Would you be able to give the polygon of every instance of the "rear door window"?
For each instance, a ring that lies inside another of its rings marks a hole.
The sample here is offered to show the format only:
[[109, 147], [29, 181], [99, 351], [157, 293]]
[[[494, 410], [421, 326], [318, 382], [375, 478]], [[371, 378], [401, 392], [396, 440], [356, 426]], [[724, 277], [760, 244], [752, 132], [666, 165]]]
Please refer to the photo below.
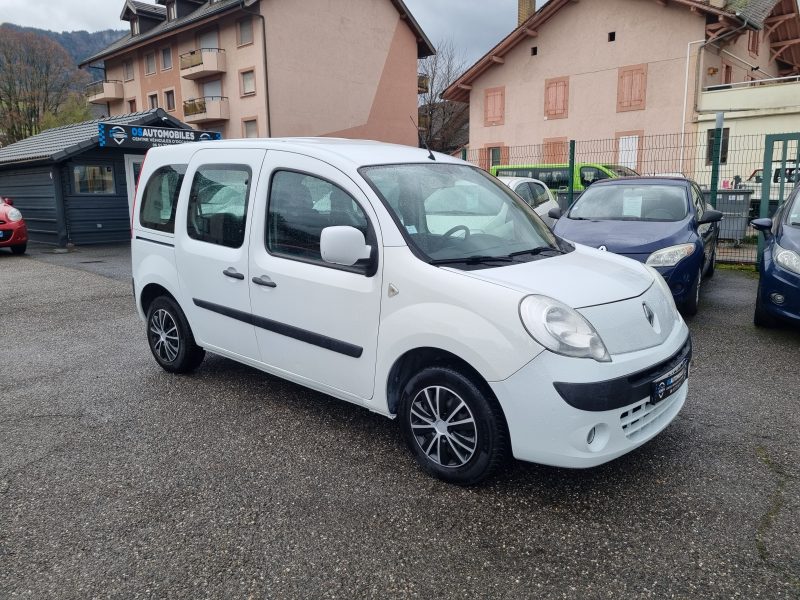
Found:
[[187, 165], [171, 165], [159, 168], [149, 179], [142, 197], [140, 212], [140, 223], [142, 227], [174, 234], [175, 213], [178, 197]]
[[245, 165], [204, 165], [197, 169], [192, 184], [188, 206], [187, 223], [188, 234], [191, 238], [205, 242], [239, 249], [243, 245], [246, 221], [247, 204], [251, 180], [251, 169]]

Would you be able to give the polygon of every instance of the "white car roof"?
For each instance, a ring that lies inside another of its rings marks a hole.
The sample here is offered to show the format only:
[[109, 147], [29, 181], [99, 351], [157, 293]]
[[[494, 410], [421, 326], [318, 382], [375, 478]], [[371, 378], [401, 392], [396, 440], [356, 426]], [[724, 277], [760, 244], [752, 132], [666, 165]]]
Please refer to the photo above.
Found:
[[548, 187], [545, 183], [540, 180], [532, 178], [526, 177], [513, 177], [499, 176], [498, 179], [508, 186], [512, 188], [518, 184], [524, 182], [531, 182], [536, 183], [546, 188]]

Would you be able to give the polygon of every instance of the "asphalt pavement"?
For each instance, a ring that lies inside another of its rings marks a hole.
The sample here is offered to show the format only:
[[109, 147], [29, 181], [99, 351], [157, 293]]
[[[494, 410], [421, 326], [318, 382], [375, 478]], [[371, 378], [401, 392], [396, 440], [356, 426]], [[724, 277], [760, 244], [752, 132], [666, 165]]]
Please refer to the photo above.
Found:
[[771, 598], [800, 598], [800, 469], [798, 465], [800, 330], [758, 330], [751, 325], [756, 279], [750, 274], [722, 270], [704, 287], [700, 314], [689, 322], [695, 346], [689, 401], [675, 422], [661, 435], [637, 451], [593, 470], [575, 471], [515, 463], [482, 487], [462, 489], [428, 478], [415, 466], [393, 421], [219, 357], [209, 356], [196, 374], [171, 376], [154, 364], [133, 305], [126, 245], [55, 254], [41, 246], [20, 257], [0, 253], [0, 598]]

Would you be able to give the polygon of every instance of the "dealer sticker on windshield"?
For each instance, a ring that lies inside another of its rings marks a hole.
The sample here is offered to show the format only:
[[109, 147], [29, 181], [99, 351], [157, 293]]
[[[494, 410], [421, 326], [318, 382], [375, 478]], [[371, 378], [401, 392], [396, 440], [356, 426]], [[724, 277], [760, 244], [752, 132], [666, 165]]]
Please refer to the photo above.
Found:
[[677, 391], [687, 378], [688, 374], [688, 360], [684, 359], [680, 364], [669, 372], [664, 376], [654, 381], [651, 385], [651, 403], [655, 404], [667, 398]]

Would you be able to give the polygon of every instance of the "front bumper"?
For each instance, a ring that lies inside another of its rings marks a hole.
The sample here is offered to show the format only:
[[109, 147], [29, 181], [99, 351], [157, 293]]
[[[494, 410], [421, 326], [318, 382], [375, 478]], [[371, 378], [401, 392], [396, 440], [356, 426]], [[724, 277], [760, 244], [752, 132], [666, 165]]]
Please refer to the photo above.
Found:
[[[762, 302], [762, 308], [775, 317], [792, 321], [800, 321], [800, 276], [777, 266], [770, 256], [765, 253], [765, 260], [759, 283]], [[772, 298], [774, 294], [780, 294], [785, 300], [782, 304], [775, 303]]]
[[[685, 403], [688, 391], [688, 379], [670, 396], [655, 405], [650, 402], [650, 382], [667, 372], [676, 361], [691, 357], [691, 344], [687, 327], [682, 322], [659, 347], [612, 356], [612, 363], [599, 363], [590, 359], [576, 359], [545, 352], [508, 379], [490, 384], [504, 411], [509, 429], [513, 456], [520, 460], [561, 467], [586, 468], [602, 464], [631, 451], [654, 437], [672, 421]], [[566, 382], [580, 390], [583, 398], [592, 398], [586, 392], [596, 387], [596, 402], [583, 405], [587, 410], [570, 405], [556, 389], [555, 382]], [[588, 435], [594, 427], [593, 439]]]
[[27, 228], [24, 221], [22, 221], [15, 223], [11, 223], [0, 226], [0, 232], [3, 232], [0, 236], [0, 247], [14, 246], [27, 243], [28, 237]]

